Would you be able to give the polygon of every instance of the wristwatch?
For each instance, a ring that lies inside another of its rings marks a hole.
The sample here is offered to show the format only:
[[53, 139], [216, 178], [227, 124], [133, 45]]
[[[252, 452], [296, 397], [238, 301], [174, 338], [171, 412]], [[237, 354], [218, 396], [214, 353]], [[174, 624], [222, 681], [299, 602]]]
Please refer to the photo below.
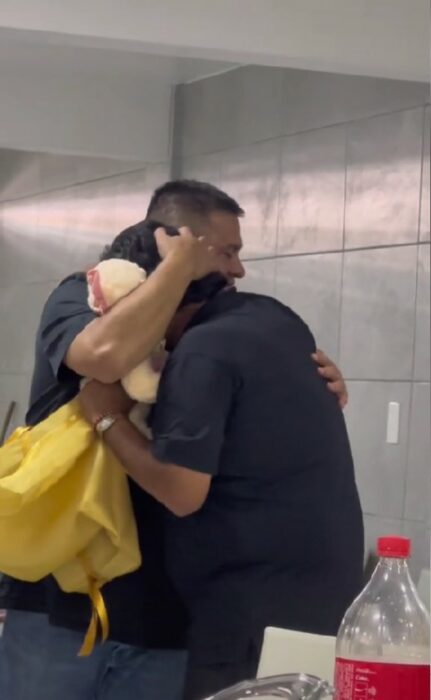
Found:
[[116, 422], [120, 415], [112, 415], [108, 414], [100, 417], [93, 425], [94, 429], [97, 434], [101, 436]]

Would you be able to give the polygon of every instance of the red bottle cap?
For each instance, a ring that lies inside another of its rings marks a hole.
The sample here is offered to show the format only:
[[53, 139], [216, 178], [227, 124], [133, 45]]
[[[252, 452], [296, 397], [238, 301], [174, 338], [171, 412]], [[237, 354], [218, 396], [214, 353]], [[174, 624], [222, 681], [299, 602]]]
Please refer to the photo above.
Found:
[[392, 558], [409, 558], [411, 553], [411, 539], [398, 536], [389, 536], [387, 537], [382, 537], [378, 539], [378, 553], [379, 557]]

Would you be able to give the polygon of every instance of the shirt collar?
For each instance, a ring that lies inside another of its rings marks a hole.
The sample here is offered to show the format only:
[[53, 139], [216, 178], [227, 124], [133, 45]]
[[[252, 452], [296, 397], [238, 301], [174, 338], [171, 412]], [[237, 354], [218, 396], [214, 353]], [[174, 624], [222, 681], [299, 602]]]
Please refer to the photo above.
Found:
[[193, 317], [188, 325], [186, 330], [188, 330], [195, 326], [199, 325], [210, 318], [218, 315], [231, 308], [235, 305], [239, 298], [236, 287], [230, 287], [221, 291], [214, 297], [203, 305]]

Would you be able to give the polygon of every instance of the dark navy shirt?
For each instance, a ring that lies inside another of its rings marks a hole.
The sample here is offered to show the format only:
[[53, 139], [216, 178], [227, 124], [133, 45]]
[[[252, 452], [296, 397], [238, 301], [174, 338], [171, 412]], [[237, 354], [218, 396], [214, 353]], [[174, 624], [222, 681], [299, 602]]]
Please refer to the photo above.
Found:
[[[164, 523], [164, 508], [130, 480], [129, 483], [132, 502], [137, 524], [143, 563], [138, 571], [116, 579], [104, 586], [103, 593], [109, 616], [111, 638], [121, 642], [144, 647], [181, 648], [185, 645], [186, 612], [165, 571], [163, 531]], [[87, 304], [87, 287], [85, 275], [77, 274], [66, 279], [52, 294], [45, 305], [37, 335], [35, 363], [27, 421], [29, 425], [37, 424], [76, 395], [79, 390], [80, 377], [64, 365], [63, 360], [73, 340], [95, 316]], [[62, 593], [53, 578], [34, 584], [25, 583], [6, 578], [1, 585], [3, 606], [48, 613], [53, 624], [84, 630], [89, 622], [90, 608], [87, 596]]]
[[195, 658], [215, 662], [232, 662], [246, 657], [251, 645], [259, 646], [264, 628], [269, 625], [325, 634], [335, 634], [345, 611], [361, 587], [363, 564], [363, 525], [350, 448], [343, 415], [335, 398], [319, 375], [311, 356], [316, 344], [308, 328], [296, 314], [273, 299], [249, 294], [226, 292], [204, 306], [172, 354], [162, 380], [153, 425], [155, 438], [154, 453], [159, 459], [213, 476], [209, 494], [203, 508], [187, 518], [166, 517], [167, 568], [190, 613], [190, 648]]

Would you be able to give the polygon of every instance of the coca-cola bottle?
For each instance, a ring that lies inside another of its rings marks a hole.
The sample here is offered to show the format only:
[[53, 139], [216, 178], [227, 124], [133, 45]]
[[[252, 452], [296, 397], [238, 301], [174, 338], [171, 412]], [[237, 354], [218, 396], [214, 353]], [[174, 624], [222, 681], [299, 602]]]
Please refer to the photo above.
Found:
[[400, 537], [385, 537], [378, 540], [378, 552], [380, 560], [367, 586], [346, 613], [337, 638], [335, 683], [337, 700], [430, 700], [430, 621], [425, 607], [420, 600], [410, 575], [407, 560], [410, 556], [411, 540]]

